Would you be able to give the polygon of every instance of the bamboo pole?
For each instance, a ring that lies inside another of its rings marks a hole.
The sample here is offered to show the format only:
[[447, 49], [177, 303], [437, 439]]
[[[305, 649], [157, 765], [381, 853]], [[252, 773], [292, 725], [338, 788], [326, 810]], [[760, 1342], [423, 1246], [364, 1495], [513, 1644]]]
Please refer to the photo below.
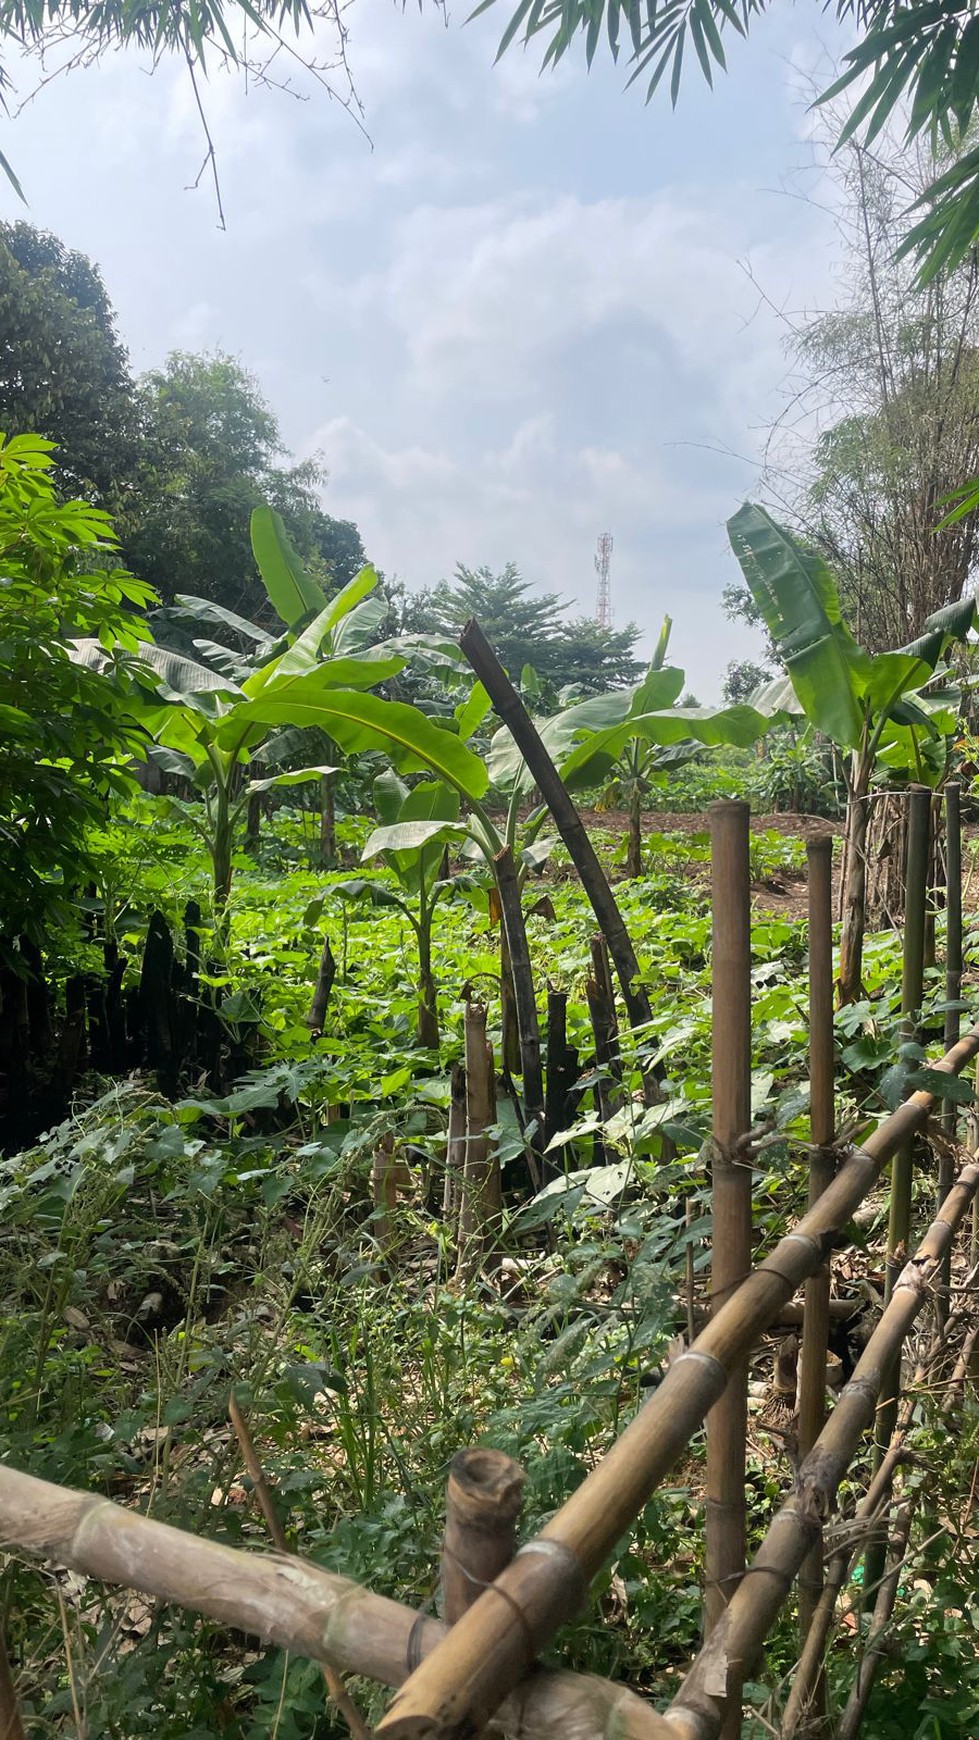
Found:
[[[711, 1307], [713, 1316], [732, 1296], [750, 1271], [752, 1235], [751, 1159], [737, 1147], [751, 1123], [751, 1036], [749, 804], [739, 801], [710, 805], [713, 931], [712, 940], [712, 1206]], [[734, 1363], [725, 1392], [707, 1416], [705, 1548], [705, 1622], [708, 1635], [720, 1619], [744, 1571], [746, 1532], [746, 1454], [748, 1351]], [[729, 1735], [740, 1732], [740, 1712], [732, 1712]]]
[[523, 1083], [525, 1122], [531, 1129], [530, 1142], [532, 1150], [539, 1154], [544, 1146], [544, 1094], [539, 1023], [531, 961], [518, 880], [512, 852], [507, 845], [493, 860], [494, 870], [500, 901], [502, 927], [505, 935], [511, 971]]
[[[446, 1626], [309, 1562], [275, 1553], [244, 1551], [206, 1540], [124, 1509], [101, 1496], [62, 1488], [0, 1464], [0, 1543], [43, 1560], [198, 1613], [302, 1657], [331, 1664], [336, 1671], [373, 1678], [388, 1686], [398, 1686], [411, 1670], [411, 1661], [430, 1652], [445, 1634]], [[535, 1671], [499, 1709], [499, 1726], [522, 1740], [675, 1740], [674, 1731], [634, 1693], [593, 1676]]]
[[[828, 836], [808, 842], [810, 1137], [809, 1207], [816, 1203], [834, 1176], [836, 1158], [832, 1148], [835, 1127], [832, 926], [832, 839]], [[807, 1280], [800, 1361], [798, 1455], [803, 1460], [815, 1444], [825, 1421], [826, 1373], [830, 1312], [831, 1273], [829, 1259]], [[822, 1539], [817, 1541], [803, 1563], [799, 1581], [799, 1626], [803, 1645], [820, 1597], [823, 1581]], [[825, 1690], [821, 1676], [813, 1690], [811, 1709], [817, 1735], [825, 1704]]]
[[512, 1558], [516, 1543], [516, 1526], [526, 1478], [523, 1468], [504, 1453], [491, 1448], [474, 1448], [457, 1453], [450, 1465], [446, 1499], [446, 1518], [442, 1558], [443, 1611], [446, 1624], [452, 1626]]
[[0, 1633], [0, 1740], [25, 1740], [25, 1734], [18, 1703], [5, 1640]]
[[[961, 997], [963, 965], [962, 887], [960, 784], [950, 780], [945, 788], [946, 833], [946, 964], [944, 1037], [946, 1049], [957, 1040], [960, 1029], [960, 1011], [953, 1007]], [[951, 1182], [953, 1167], [952, 1149], [957, 1137], [957, 1109], [954, 1101], [944, 1101], [942, 1113], [942, 1128], [945, 1141], [938, 1158], [938, 1201], [942, 1200]], [[939, 1322], [947, 1311], [951, 1268], [945, 1263], [936, 1297], [936, 1312]]]
[[600, 927], [607, 940], [632, 1026], [639, 1026], [651, 1020], [650, 1000], [639, 980], [639, 968], [634, 948], [611, 888], [575, 806], [524, 705], [475, 618], [464, 626], [459, 638], [459, 646], [483, 684], [499, 717], [510, 731], [546, 803], [577, 870]]
[[[913, 787], [909, 798], [902, 992], [902, 1035], [907, 1042], [915, 1038], [923, 990], [924, 935], [931, 813], [931, 793], [926, 787]], [[910, 1134], [896, 1152], [892, 1163], [887, 1243], [885, 1303], [902, 1268], [907, 1253], [911, 1228], [914, 1137]], [[875, 1465], [879, 1465], [895, 1429], [900, 1383], [900, 1356], [892, 1371], [884, 1373], [876, 1425]], [[865, 1564], [865, 1588], [868, 1593], [879, 1583], [884, 1565], [882, 1544], [870, 1543]]]
[[745, 1578], [685, 1679], [672, 1708], [689, 1719], [690, 1740], [710, 1740], [721, 1731], [731, 1707], [740, 1710], [741, 1690], [745, 1679], [807, 1553], [821, 1535], [823, 1520], [831, 1513], [839, 1486], [866, 1430], [873, 1424], [877, 1400], [887, 1373], [893, 1366], [915, 1317], [926, 1301], [941, 1261], [967, 1211], [979, 1183], [979, 1163], [965, 1165], [914, 1257], [905, 1264], [875, 1331], [808, 1457], [800, 1465], [792, 1493], [776, 1514]]
[[[576, 1612], [609, 1552], [631, 1525], [725, 1388], [728, 1377], [806, 1277], [818, 1268], [900, 1143], [923, 1126], [935, 1106], [935, 1095], [919, 1089], [880, 1125], [861, 1148], [852, 1150], [819, 1200], [712, 1318], [693, 1346], [672, 1362], [663, 1380], [612, 1447], [535, 1539], [526, 1545], [405, 1684], [375, 1730], [388, 1737], [435, 1736], [448, 1740], [469, 1725], [483, 1727], [561, 1624]], [[956, 1075], [979, 1051], [979, 1030], [976, 1026], [933, 1068]]]

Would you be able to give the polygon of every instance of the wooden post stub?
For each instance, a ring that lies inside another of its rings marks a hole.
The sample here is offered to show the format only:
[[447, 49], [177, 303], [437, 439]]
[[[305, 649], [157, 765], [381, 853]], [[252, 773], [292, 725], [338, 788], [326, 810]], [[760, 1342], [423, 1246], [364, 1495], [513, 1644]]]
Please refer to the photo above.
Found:
[[516, 1526], [526, 1477], [522, 1467], [505, 1454], [493, 1449], [474, 1448], [458, 1453], [451, 1462], [447, 1488], [446, 1519], [442, 1561], [443, 1617], [451, 1626], [513, 1558], [516, 1542]]

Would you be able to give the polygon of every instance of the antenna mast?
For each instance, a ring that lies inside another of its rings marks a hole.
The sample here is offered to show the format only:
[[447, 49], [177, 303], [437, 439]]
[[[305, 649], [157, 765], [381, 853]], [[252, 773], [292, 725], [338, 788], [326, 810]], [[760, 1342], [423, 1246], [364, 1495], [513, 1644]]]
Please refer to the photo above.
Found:
[[599, 535], [596, 557], [593, 561], [598, 578], [596, 621], [600, 629], [607, 630], [611, 629], [612, 617], [610, 579], [610, 564], [613, 545], [613, 536], [606, 532]]

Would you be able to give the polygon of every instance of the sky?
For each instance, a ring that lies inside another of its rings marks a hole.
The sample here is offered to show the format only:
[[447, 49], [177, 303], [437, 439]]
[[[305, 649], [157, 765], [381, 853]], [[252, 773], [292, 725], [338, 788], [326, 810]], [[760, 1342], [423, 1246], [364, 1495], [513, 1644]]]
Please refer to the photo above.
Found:
[[[217, 73], [201, 92], [216, 151], [226, 229], [207, 173], [193, 189], [206, 150], [192, 90], [184, 70], [123, 55], [52, 81], [4, 128], [0, 143], [26, 188], [28, 211], [2, 186], [0, 218], [27, 218], [99, 263], [135, 371], [157, 366], [173, 348], [227, 350], [255, 375], [295, 456], [320, 455], [328, 473], [324, 508], [357, 523], [371, 560], [411, 588], [430, 586], [462, 564], [496, 570], [511, 560], [534, 586], [559, 593], [570, 615], [595, 614], [597, 536], [611, 532], [613, 623], [636, 622], [650, 654], [666, 612], [674, 619], [671, 655], [702, 702], [717, 700], [728, 660], [758, 655], [758, 635], [724, 619], [719, 594], [738, 575], [724, 523], [757, 484], [766, 428], [785, 401], [786, 322], [839, 296], [837, 236], [804, 97], [812, 72], [829, 77], [828, 21], [818, 8], [777, 8], [729, 49], [729, 71], [710, 92], [693, 64], [674, 113], [663, 90], [649, 107], [608, 59], [587, 71], [580, 51], [541, 76], [539, 47], [494, 59], [507, 1], [479, 20], [377, 0], [350, 0], [347, 55], [363, 111], [362, 125], [297, 68], [294, 95]], [[22, 65], [17, 88], [25, 96], [38, 75]]]

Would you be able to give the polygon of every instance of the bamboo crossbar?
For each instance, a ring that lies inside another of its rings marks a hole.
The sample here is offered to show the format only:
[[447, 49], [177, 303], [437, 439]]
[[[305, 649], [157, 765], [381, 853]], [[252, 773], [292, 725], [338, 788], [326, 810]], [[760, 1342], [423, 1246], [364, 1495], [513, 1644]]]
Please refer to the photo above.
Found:
[[[304, 1560], [272, 1552], [252, 1552], [226, 1546], [138, 1515], [98, 1495], [66, 1489], [0, 1464], [0, 1543], [106, 1583], [131, 1589], [192, 1611], [294, 1653], [395, 1687], [402, 1682], [414, 1660], [432, 1650], [445, 1633], [445, 1625]], [[672, 1731], [644, 1701], [624, 1687], [590, 1675], [536, 1671], [500, 1706], [498, 1720], [512, 1740], [671, 1740]]]
[[[529, 1542], [401, 1687], [375, 1731], [389, 1740], [454, 1740], [485, 1727], [559, 1627], [579, 1609], [595, 1574], [688, 1444], [746, 1352], [804, 1280], [822, 1264], [830, 1248], [901, 1143], [925, 1124], [937, 1101], [934, 1095], [920, 1089], [889, 1116], [861, 1147], [852, 1150], [815, 1205], [709, 1322], [692, 1347], [674, 1361], [661, 1384], [601, 1461], [534, 1541]], [[933, 1068], [955, 1076], [979, 1051], [979, 1026], [962, 1038]]]
[[823, 1430], [799, 1467], [791, 1494], [775, 1516], [744, 1580], [688, 1673], [670, 1711], [682, 1740], [714, 1740], [732, 1703], [740, 1708], [741, 1686], [809, 1551], [821, 1541], [823, 1525], [834, 1508], [837, 1490], [867, 1428], [873, 1424], [883, 1386], [898, 1361], [906, 1336], [940, 1272], [941, 1262], [974, 1197], [979, 1179], [979, 1163], [966, 1164], [913, 1258], [906, 1263], [893, 1288], [891, 1299]]

